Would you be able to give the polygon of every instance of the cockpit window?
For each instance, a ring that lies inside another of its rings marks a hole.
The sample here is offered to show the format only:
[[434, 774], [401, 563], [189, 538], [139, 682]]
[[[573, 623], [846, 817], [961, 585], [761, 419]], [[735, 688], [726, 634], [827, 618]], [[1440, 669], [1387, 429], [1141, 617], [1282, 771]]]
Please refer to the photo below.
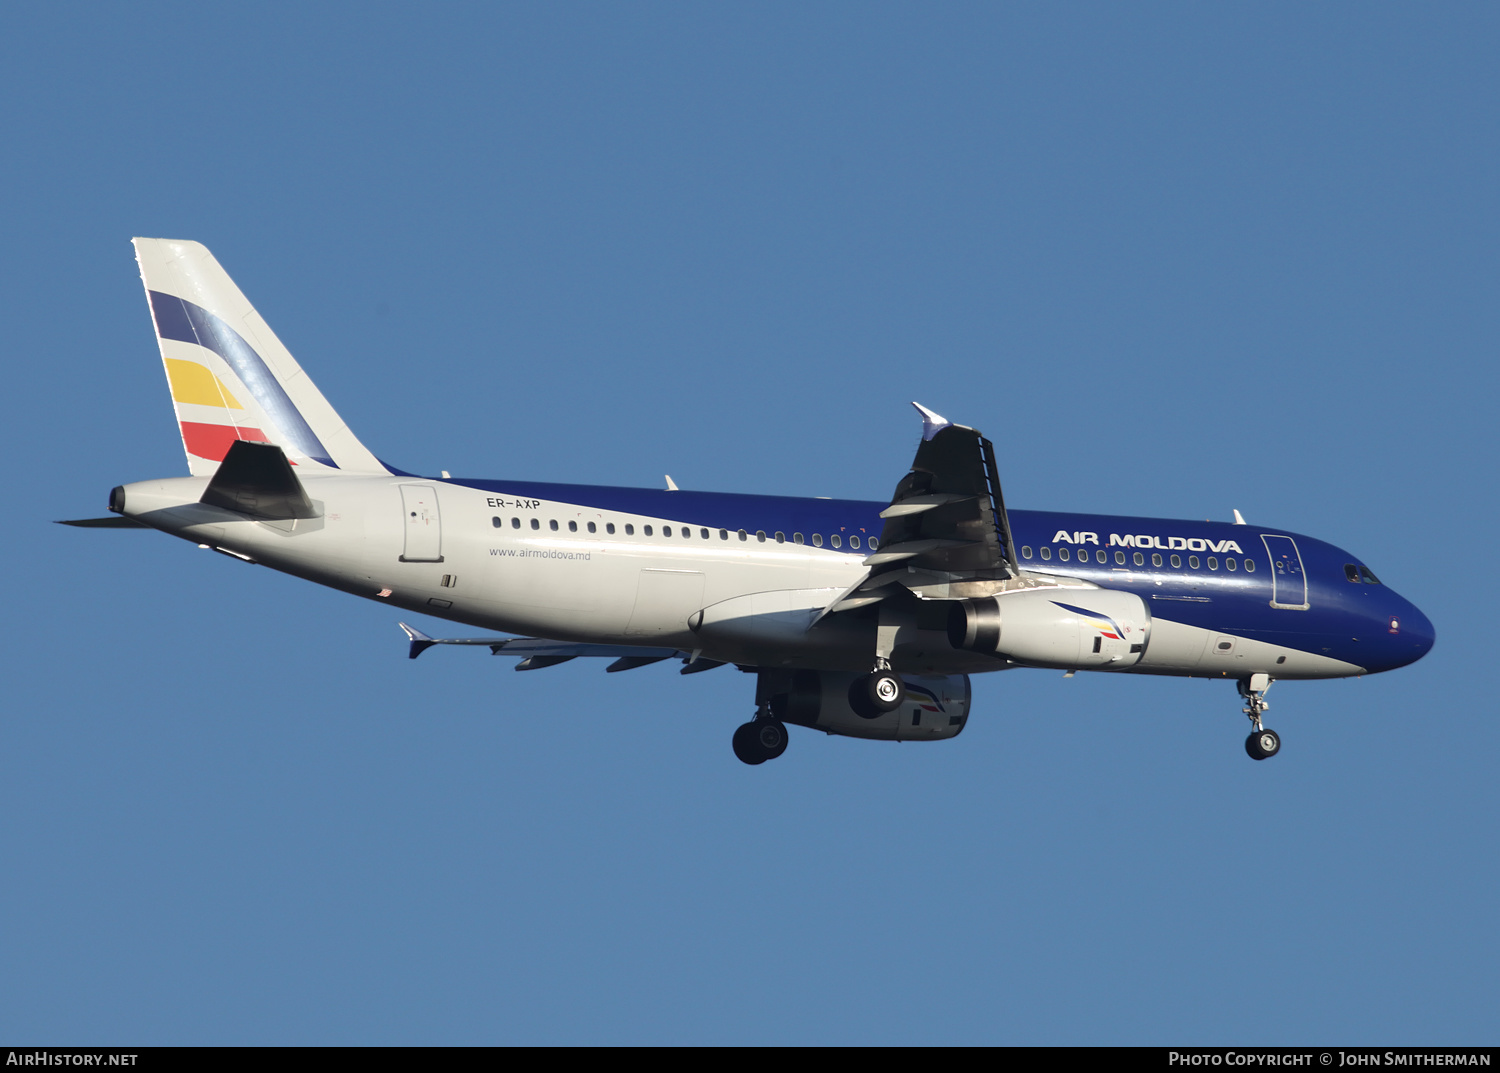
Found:
[[1344, 568], [1347, 580], [1352, 583], [1360, 583], [1361, 579], [1358, 567], [1354, 564], [1349, 564], [1345, 563]]
[[1364, 566], [1360, 566], [1359, 571], [1362, 578], [1365, 583], [1374, 584], [1381, 584], [1378, 579], [1368, 567]]

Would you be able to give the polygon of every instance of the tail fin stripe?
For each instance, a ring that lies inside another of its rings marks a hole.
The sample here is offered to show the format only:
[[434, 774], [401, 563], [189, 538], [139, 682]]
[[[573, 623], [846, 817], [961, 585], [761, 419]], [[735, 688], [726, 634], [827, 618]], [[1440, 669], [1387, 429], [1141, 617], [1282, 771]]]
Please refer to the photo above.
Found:
[[149, 295], [158, 334], [162, 338], [199, 345], [216, 354], [228, 364], [289, 442], [298, 452], [330, 468], [339, 468], [258, 353], [228, 323], [201, 307], [175, 296], [152, 290]]
[[238, 410], [245, 409], [234, 396], [213, 373], [204, 366], [194, 362], [177, 359], [167, 358], [165, 362], [172, 398], [177, 402]]
[[212, 461], [222, 461], [233, 443], [239, 440], [268, 443], [269, 439], [262, 430], [245, 426], [240, 427], [183, 421], [179, 422], [186, 447], [193, 455]]

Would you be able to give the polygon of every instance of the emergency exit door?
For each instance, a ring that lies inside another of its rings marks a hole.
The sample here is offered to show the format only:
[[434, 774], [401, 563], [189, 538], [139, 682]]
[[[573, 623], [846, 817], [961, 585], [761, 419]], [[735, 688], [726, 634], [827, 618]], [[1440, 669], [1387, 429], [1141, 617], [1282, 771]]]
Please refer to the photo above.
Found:
[[441, 545], [441, 523], [436, 488], [428, 485], [402, 484], [400, 488], [403, 504], [404, 526], [404, 549], [399, 561], [406, 562], [442, 562]]

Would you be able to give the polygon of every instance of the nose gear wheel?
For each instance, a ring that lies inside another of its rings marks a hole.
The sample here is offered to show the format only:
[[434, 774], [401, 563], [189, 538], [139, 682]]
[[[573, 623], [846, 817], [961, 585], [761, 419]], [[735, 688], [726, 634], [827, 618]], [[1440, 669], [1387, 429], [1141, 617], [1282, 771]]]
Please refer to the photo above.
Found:
[[1246, 752], [1252, 759], [1259, 760], [1267, 759], [1277, 754], [1280, 748], [1280, 740], [1275, 731], [1264, 729], [1257, 731], [1253, 731], [1247, 738], [1245, 744]]

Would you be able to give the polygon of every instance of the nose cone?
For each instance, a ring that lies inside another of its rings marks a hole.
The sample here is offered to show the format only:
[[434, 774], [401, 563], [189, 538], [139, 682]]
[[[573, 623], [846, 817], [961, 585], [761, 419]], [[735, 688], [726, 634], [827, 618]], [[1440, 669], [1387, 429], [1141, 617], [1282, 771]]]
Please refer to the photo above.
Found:
[[1385, 669], [1406, 666], [1422, 658], [1432, 648], [1435, 641], [1435, 630], [1430, 620], [1416, 606], [1392, 593], [1395, 606], [1390, 610], [1384, 653], [1387, 657]]

